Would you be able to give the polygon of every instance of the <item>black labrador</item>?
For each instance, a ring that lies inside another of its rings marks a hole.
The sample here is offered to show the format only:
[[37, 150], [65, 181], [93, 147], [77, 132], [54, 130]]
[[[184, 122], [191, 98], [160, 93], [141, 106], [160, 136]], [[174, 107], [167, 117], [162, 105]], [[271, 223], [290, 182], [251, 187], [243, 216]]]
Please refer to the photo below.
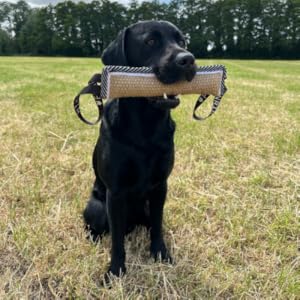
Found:
[[[106, 103], [103, 114], [99, 137], [93, 155], [93, 166], [96, 177], [90, 199], [84, 212], [84, 217], [86, 225], [94, 239], [110, 231], [112, 238], [111, 261], [108, 272], [118, 276], [126, 272], [125, 263], [124, 236], [137, 225], [143, 225], [150, 229], [151, 244], [150, 249], [152, 255], [156, 260], [160, 255], [162, 260], [172, 262], [171, 257], [165, 245], [162, 229], [163, 209], [167, 192], [167, 180], [173, 167], [174, 159], [174, 144], [173, 139], [175, 128], [175, 124], [170, 115], [170, 109], [175, 108], [179, 103], [179, 99], [172, 94], [167, 97], [115, 99]], [[143, 21], [132, 25], [122, 31], [103, 53], [102, 60], [105, 65], [116, 65], [136, 67], [150, 66], [160, 81], [166, 84], [173, 83], [180, 80], [192, 80], [195, 75], [196, 69], [194, 56], [186, 50], [185, 38], [179, 29], [169, 22], [163, 21]]]

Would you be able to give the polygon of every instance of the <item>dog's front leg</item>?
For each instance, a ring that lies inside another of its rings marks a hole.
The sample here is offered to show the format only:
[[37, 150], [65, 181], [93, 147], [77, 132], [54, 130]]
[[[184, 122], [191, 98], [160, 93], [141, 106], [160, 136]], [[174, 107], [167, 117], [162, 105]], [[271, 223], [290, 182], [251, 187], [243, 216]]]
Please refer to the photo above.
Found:
[[107, 191], [107, 208], [109, 224], [111, 232], [112, 239], [111, 258], [110, 266], [107, 273], [112, 273], [113, 275], [120, 276], [126, 272], [125, 261], [124, 237], [125, 235], [127, 207], [126, 202], [127, 198], [124, 194], [114, 193]]
[[167, 182], [163, 182], [156, 187], [152, 190], [149, 196], [150, 220], [151, 227], [150, 232], [151, 241], [150, 252], [156, 261], [160, 256], [163, 261], [172, 262], [172, 259], [165, 245], [162, 228], [163, 211], [165, 200], [167, 192]]

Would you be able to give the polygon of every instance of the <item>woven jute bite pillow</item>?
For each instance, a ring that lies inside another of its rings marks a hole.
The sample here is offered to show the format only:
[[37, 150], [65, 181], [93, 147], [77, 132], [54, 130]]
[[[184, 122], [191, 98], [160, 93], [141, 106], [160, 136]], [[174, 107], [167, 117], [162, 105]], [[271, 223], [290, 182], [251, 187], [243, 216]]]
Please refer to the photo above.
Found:
[[171, 84], [163, 84], [157, 79], [151, 68], [134, 68], [115, 66], [108, 66], [104, 68], [102, 75], [101, 97], [108, 99], [130, 97], [150, 97], [161, 96], [165, 94], [170, 95], [178, 95], [191, 94], [208, 95], [221, 96], [224, 91], [222, 85], [224, 76], [226, 72], [224, 66], [198, 67], [196, 74], [192, 81], [189, 82], [184, 80]]
[[[200, 95], [195, 105], [194, 110], [193, 117], [198, 120], [202, 120], [212, 115], [216, 110], [226, 90], [225, 82], [226, 76], [226, 70], [224, 66], [220, 65], [214, 65], [212, 66], [202, 66], [197, 68], [196, 74], [191, 82], [184, 80], [171, 84], [164, 84], [158, 80], [153, 72], [152, 68], [146, 67], [136, 68], [120, 66], [106, 66], [103, 70], [102, 74], [95, 74], [89, 82], [89, 85], [84, 88], [74, 99], [74, 108], [79, 118], [87, 124], [95, 124], [100, 120], [103, 107], [102, 99], [114, 99], [146, 97], [159, 97], [165, 95], [173, 95], [196, 94]], [[97, 121], [93, 123], [85, 119], [81, 114], [79, 106], [79, 99], [81, 94], [92, 94], [94, 97], [99, 110], [99, 117]], [[209, 115], [205, 117], [200, 117], [196, 115], [195, 111], [210, 95], [214, 96], [213, 104]]]

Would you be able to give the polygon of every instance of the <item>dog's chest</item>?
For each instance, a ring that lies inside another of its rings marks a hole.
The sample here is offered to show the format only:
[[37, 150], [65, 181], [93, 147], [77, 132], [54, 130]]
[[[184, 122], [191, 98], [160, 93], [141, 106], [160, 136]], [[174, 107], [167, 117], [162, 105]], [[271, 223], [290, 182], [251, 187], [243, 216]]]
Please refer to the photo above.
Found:
[[157, 184], [166, 180], [170, 174], [173, 167], [174, 159], [174, 153], [173, 148], [169, 148], [167, 152], [164, 148], [163, 150], [159, 147], [151, 147], [147, 152], [142, 154], [143, 159], [135, 161], [137, 167], [137, 171], [136, 184], [139, 186], [143, 186], [147, 189], [150, 189]]

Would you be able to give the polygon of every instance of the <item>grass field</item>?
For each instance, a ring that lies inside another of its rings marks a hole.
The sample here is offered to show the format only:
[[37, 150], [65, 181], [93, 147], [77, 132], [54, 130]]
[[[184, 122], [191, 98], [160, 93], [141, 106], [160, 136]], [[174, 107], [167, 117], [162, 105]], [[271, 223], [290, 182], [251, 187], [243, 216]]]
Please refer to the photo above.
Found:
[[[86, 83], [91, 75], [100, 69], [100, 60], [93, 59], [0, 57], [0, 278], [0, 299], [52, 298], [107, 299], [256, 299], [260, 298], [287, 299], [299, 299], [300, 295], [300, 101], [300, 61], [267, 61], [211, 60], [199, 61], [200, 65], [222, 63], [228, 68], [228, 91], [215, 115], [203, 123], [191, 119], [192, 110], [196, 96], [183, 97], [180, 105], [172, 114], [177, 123], [176, 141], [176, 163], [169, 181], [169, 191], [164, 220], [166, 240], [175, 259], [173, 266], [153, 262], [149, 255], [149, 240], [145, 230], [138, 230], [127, 237], [126, 244], [128, 273], [124, 278], [115, 280], [110, 289], [104, 288], [101, 281], [109, 261], [110, 239], [106, 238], [96, 246], [85, 238], [81, 214], [89, 194], [93, 178], [91, 157], [98, 133], [98, 126], [92, 127], [83, 124], [73, 112], [72, 99]], [[89, 116], [96, 112], [93, 105], [84, 107]]]

